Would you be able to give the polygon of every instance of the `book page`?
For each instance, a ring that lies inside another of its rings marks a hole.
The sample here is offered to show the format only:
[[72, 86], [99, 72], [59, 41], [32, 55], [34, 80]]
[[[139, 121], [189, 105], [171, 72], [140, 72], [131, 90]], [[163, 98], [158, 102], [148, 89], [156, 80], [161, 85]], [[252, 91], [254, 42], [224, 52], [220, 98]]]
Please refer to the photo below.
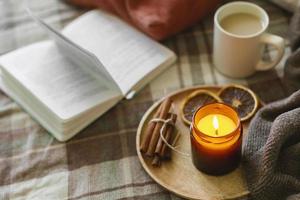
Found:
[[87, 13], [75, 20], [66, 27], [65, 28], [62, 33], [68, 38], [79, 46], [94, 54], [101, 62], [117, 83], [124, 94], [126, 94], [146, 76], [158, 67], [163, 64], [168, 60], [175, 57], [174, 53], [150, 38], [116, 17], [103, 11], [94, 10]]
[[62, 120], [68, 120], [77, 115], [95, 106], [108, 99], [121, 95], [118, 90], [113, 89], [104, 81], [100, 81], [78, 66], [77, 66], [62, 54], [59, 51], [59, 49], [53, 41], [47, 41], [34, 44], [17, 50], [0, 57], [0, 63], [3, 71], [8, 74], [21, 84], [36, 97], [47, 107], [52, 111]]
[[79, 66], [83, 69], [87, 71], [93, 76], [106, 82], [110, 82], [111, 87], [116, 87], [114, 88], [119, 89], [119, 87], [111, 76], [110, 74], [97, 57], [92, 53], [88, 51], [74, 43], [59, 32], [46, 23], [40, 18], [31, 11], [29, 7], [26, 7], [27, 12], [32, 18], [34, 20], [48, 33], [50, 37], [52, 37], [60, 48], [62, 53], [71, 61], [75, 64]]

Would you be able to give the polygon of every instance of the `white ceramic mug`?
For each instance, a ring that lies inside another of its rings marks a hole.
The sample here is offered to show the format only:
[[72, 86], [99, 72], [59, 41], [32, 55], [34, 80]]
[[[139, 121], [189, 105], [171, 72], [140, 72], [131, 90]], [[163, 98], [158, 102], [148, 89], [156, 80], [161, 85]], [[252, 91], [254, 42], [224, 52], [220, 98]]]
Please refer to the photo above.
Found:
[[[284, 55], [284, 39], [278, 36], [270, 34], [265, 32], [269, 24], [269, 18], [266, 12], [260, 7], [252, 3], [244, 2], [233, 2], [224, 5], [217, 10], [214, 17], [213, 61], [216, 68], [222, 73], [228, 76], [236, 78], [241, 78], [249, 76], [253, 74], [257, 71], [268, 70], [276, 66]], [[239, 13], [251, 14], [258, 17], [263, 24], [261, 30], [251, 35], [239, 35], [231, 33], [223, 29], [220, 24], [221, 20], [230, 15]], [[267, 63], [262, 61], [261, 58], [263, 44], [268, 44], [274, 46], [278, 52], [276, 58], [272, 61]]]

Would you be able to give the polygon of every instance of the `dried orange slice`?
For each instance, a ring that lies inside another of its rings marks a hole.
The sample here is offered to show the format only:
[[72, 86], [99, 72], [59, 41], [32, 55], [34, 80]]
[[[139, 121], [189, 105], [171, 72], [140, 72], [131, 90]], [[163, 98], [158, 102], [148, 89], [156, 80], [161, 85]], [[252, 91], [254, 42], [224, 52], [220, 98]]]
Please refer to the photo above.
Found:
[[240, 85], [230, 85], [221, 89], [218, 95], [222, 100], [225, 103], [232, 106], [232, 107], [236, 109], [241, 119], [241, 121], [245, 121], [251, 118], [255, 113], [258, 107], [258, 99], [254, 92], [248, 88], [245, 87]]
[[217, 95], [212, 92], [205, 90], [197, 90], [189, 95], [183, 102], [181, 108], [181, 116], [183, 121], [188, 125], [190, 125], [193, 116], [196, 111], [199, 107], [204, 105], [207, 104], [217, 102], [222, 102], [222, 101]]

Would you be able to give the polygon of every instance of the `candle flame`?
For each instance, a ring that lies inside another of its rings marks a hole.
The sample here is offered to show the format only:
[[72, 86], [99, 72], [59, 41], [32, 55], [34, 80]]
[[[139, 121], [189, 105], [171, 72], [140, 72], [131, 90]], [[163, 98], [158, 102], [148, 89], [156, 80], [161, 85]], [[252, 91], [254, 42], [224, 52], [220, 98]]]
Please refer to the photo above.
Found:
[[213, 125], [216, 131], [217, 129], [218, 131], [219, 125], [219, 124], [217, 116], [215, 115], [213, 118]]

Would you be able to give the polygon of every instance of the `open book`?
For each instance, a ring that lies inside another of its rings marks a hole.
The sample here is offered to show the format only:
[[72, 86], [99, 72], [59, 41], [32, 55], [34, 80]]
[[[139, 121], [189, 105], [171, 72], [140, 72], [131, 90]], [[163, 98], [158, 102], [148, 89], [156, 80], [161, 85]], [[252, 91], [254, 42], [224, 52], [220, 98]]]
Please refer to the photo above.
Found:
[[95, 10], [86, 13], [71, 23], [60, 32], [55, 30], [29, 11], [34, 20], [47, 31], [53, 40], [44, 41], [30, 45], [9, 53], [0, 57], [1, 73], [0, 87], [16, 101], [60, 141], [66, 141], [84, 128], [114, 105], [124, 97], [130, 97], [169, 65], [175, 61], [176, 57], [174, 53], [129, 25], [118, 18], [103, 11]]

